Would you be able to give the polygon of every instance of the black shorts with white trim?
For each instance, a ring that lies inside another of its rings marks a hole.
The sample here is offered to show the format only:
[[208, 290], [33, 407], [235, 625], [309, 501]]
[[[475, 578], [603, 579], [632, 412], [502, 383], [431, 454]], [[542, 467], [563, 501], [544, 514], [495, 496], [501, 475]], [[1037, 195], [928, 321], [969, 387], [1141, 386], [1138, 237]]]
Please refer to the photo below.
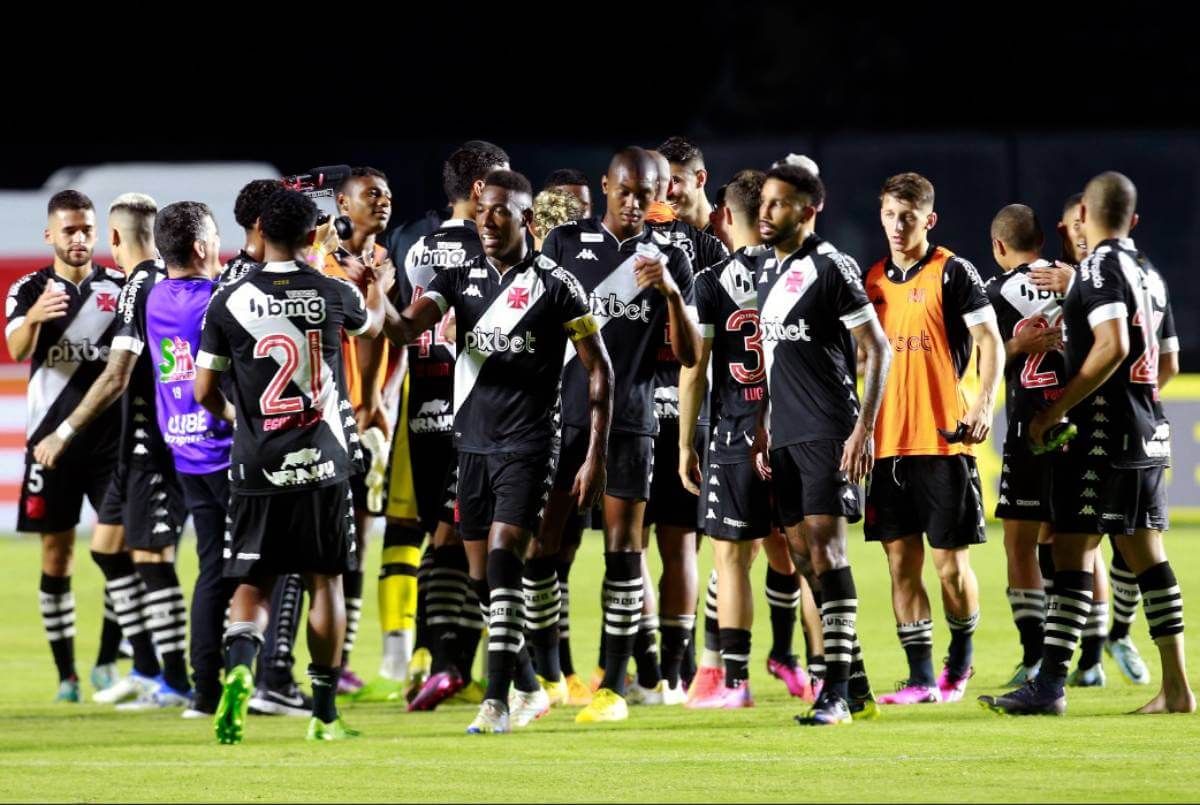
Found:
[[771, 484], [758, 476], [751, 460], [733, 463], [709, 463], [702, 487], [702, 499], [705, 505], [704, 533], [716, 540], [741, 541], [763, 538], [771, 532], [772, 518]]
[[484, 454], [460, 452], [458, 458], [458, 498], [457, 513], [459, 532], [464, 540], [486, 539], [493, 523], [505, 523], [535, 533], [539, 528], [555, 471], [556, 457], [553, 452], [537, 453], [504, 453]]
[[[612, 432], [609, 439], [607, 461], [607, 480], [606, 495], [627, 500], [647, 500], [650, 494], [655, 462], [653, 448], [654, 440], [652, 436], [622, 432]], [[560, 459], [554, 481], [554, 489], [568, 492], [572, 487], [576, 476], [586, 457], [590, 432], [577, 427], [562, 426]]]
[[784, 446], [770, 450], [770, 459], [776, 511], [779, 523], [785, 526], [795, 525], [809, 515], [828, 515], [844, 517], [852, 524], [862, 517], [862, 495], [859, 486], [849, 483], [845, 472], [839, 469], [844, 444], [836, 440], [827, 439]]

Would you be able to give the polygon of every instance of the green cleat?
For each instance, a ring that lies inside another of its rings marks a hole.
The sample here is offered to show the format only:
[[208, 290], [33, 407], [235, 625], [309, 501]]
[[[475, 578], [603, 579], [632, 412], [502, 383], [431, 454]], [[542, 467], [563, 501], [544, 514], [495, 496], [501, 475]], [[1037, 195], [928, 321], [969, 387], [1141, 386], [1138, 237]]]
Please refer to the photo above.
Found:
[[1032, 666], [1026, 666], [1019, 662], [1013, 676], [1005, 685], [1006, 688], [1013, 688], [1022, 687], [1034, 679], [1035, 679], [1040, 668], [1041, 661], [1039, 660]]
[[221, 698], [217, 706], [214, 722], [216, 737], [221, 744], [236, 744], [241, 742], [250, 699], [255, 689], [253, 674], [247, 665], [239, 665], [227, 672], [225, 676]]
[[90, 682], [96, 693], [113, 687], [120, 681], [121, 677], [119, 670], [116, 663], [110, 663], [94, 666], [90, 674]]
[[56, 695], [54, 699], [54, 703], [77, 703], [81, 702], [80, 684], [77, 678], [72, 678], [61, 681]]
[[350, 694], [347, 698], [353, 702], [402, 702], [405, 698], [405, 691], [408, 685], [407, 681], [389, 679], [385, 677], [380, 677], [368, 683], [354, 693]]
[[868, 691], [866, 695], [861, 697], [852, 697], [849, 702], [849, 711], [853, 720], [858, 721], [875, 720], [879, 718], [881, 713], [872, 691]]
[[1136, 646], [1131, 638], [1127, 636], [1119, 640], [1105, 640], [1105, 650], [1116, 663], [1123, 677], [1132, 684], [1141, 685], [1150, 684], [1150, 674]]
[[1066, 684], [1070, 687], [1105, 687], [1106, 683], [1106, 676], [1100, 663], [1098, 663], [1087, 669], [1077, 668], [1069, 674]]
[[306, 735], [306, 741], [330, 741], [351, 739], [361, 737], [361, 732], [347, 727], [339, 716], [334, 722], [326, 723], [314, 716], [309, 723]]

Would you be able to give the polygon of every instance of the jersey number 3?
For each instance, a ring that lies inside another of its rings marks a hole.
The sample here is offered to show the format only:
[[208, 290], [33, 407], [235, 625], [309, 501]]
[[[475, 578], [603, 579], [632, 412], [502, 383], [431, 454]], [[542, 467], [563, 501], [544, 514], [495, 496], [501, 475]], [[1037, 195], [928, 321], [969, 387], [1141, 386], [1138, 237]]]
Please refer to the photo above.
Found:
[[751, 333], [743, 335], [744, 349], [755, 356], [755, 365], [749, 368], [746, 363], [729, 361], [729, 370], [735, 380], [743, 384], [754, 384], [762, 382], [765, 376], [765, 367], [758, 313], [756, 310], [743, 309], [734, 312], [727, 318], [726, 327], [727, 332], [742, 334], [744, 325], [750, 324], [752, 328]]
[[[273, 358], [281, 364], [260, 398], [260, 409], [265, 416], [299, 413], [305, 409], [304, 399], [300, 396], [282, 397], [283, 392], [301, 368], [301, 346], [290, 336], [280, 333], [273, 333], [256, 342], [254, 352], [255, 358]], [[307, 365], [306, 372], [314, 408], [321, 396], [322, 331], [315, 329], [305, 332]]]

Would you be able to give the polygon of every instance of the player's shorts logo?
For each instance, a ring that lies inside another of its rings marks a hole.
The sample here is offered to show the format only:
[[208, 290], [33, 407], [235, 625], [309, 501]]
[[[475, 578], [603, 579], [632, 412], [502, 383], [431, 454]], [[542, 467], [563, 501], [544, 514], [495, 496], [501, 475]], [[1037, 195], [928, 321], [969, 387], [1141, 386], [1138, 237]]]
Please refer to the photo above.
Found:
[[46, 511], [46, 505], [45, 498], [40, 495], [31, 495], [26, 498], [25, 503], [25, 513], [27, 517], [34, 520], [38, 520], [44, 518]]

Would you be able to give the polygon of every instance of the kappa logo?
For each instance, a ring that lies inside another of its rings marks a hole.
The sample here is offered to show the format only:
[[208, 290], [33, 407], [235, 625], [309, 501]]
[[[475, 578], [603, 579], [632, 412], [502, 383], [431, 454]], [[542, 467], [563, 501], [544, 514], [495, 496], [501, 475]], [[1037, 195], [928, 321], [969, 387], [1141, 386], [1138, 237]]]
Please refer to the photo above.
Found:
[[1088, 481], [1098, 481], [1099, 479], [1098, 475], [1093, 471], [1089, 470], [1083, 475], [1083, 480]]
[[475, 297], [482, 298], [483, 295], [479, 288], [473, 284], [467, 287], [464, 292], [464, 296], [471, 296]]
[[157, 522], [152, 530], [152, 533], [157, 534], [162, 533], [166, 533], [172, 531], [169, 525], [163, 522]]
[[714, 510], [710, 508], [706, 514], [706, 519], [711, 519], [716, 520], [717, 516]]
[[1106, 433], [1102, 429], [1098, 429], [1092, 432], [1092, 437], [1095, 439], [1107, 439], [1108, 437]]
[[998, 502], [1001, 504], [1006, 505], [1010, 505], [1008, 500], [1005, 495], [1001, 495]]
[[517, 309], [523, 309], [529, 306], [530, 298], [530, 289], [522, 287], [514, 287], [509, 289], [507, 297], [507, 303], [510, 308]]
[[1096, 499], [1098, 496], [1094, 489], [1090, 488], [1085, 488], [1081, 493], [1080, 497], [1087, 499]]
[[118, 295], [111, 293], [101, 292], [96, 294], [96, 306], [98, 310], [105, 312], [116, 312], [118, 304]]
[[1084, 505], [1079, 512], [1080, 515], [1085, 516], [1096, 516], [1096, 510], [1090, 505]]
[[575, 255], [575, 259], [579, 260], [598, 261], [598, 257], [590, 248], [585, 248]]
[[1109, 422], [1108, 418], [1101, 412], [1097, 412], [1093, 418], [1092, 417], [1092, 422], [1098, 424], [1105, 424]]
[[1094, 399], [1093, 404], [1098, 407], [1102, 407], [1107, 405], [1106, 399], [1102, 396], [1098, 396]]
[[857, 495], [855, 491], [852, 487], [846, 487], [842, 493], [842, 497], [847, 500], [854, 503], [857, 499]]
[[1099, 446], [1095, 446], [1089, 453], [1090, 456], [1103, 457], [1107, 456], [1106, 450]]
[[708, 499], [709, 502], [714, 503], [719, 503], [719, 499], [715, 492], [710, 492]]
[[716, 475], [712, 475], [709, 480], [710, 485], [715, 487], [719, 487], [720, 485], [719, 481]]

